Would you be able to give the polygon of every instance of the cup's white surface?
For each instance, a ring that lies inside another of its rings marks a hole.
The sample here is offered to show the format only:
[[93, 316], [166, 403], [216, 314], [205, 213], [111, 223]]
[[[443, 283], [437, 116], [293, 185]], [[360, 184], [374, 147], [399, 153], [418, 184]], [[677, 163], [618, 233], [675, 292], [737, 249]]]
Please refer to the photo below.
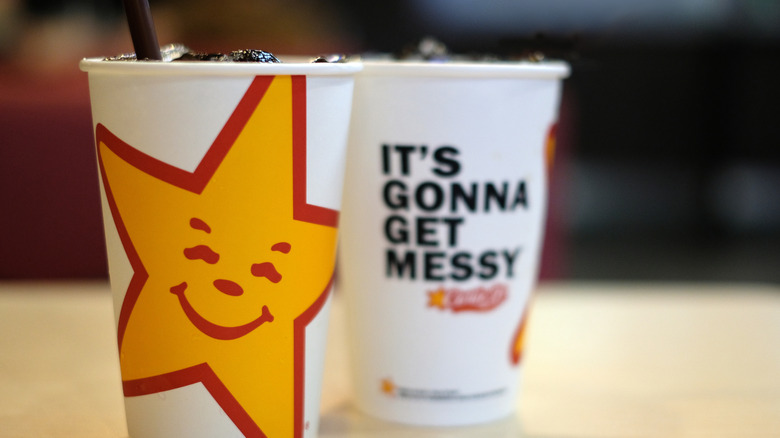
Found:
[[347, 299], [357, 404], [362, 410], [384, 419], [422, 425], [457, 425], [488, 421], [508, 415], [514, 408], [522, 359], [522, 323], [537, 276], [547, 198], [547, 155], [553, 145], [562, 78], [569, 73], [566, 63], [531, 64], [366, 62], [356, 81], [341, 224], [339, 287]]
[[[129, 432], [132, 437], [316, 436], [338, 217], [354, 75], [361, 65], [173, 63], [83, 61], [81, 66], [89, 75], [94, 130], [97, 138], [105, 228]], [[159, 318], [144, 318], [158, 329], [142, 335], [139, 321], [153, 302], [162, 305]], [[304, 287], [311, 297], [296, 314], [286, 308]], [[290, 283], [293, 293], [281, 294], [278, 288]], [[173, 358], [167, 368], [159, 364], [167, 354]], [[262, 336], [282, 340], [269, 347]], [[269, 372], [278, 360], [282, 376]], [[139, 182], [137, 196], [128, 184]], [[230, 168], [245, 171], [238, 177]]]

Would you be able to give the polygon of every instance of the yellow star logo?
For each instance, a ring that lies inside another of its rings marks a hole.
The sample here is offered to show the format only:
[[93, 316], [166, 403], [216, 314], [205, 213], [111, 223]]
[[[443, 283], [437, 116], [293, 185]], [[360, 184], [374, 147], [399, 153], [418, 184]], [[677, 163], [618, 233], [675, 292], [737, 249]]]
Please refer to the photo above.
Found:
[[548, 171], [552, 168], [554, 161], [556, 151], [557, 137], [557, 122], [549, 128], [545, 145], [545, 153], [546, 163]]
[[396, 387], [394, 383], [391, 379], [387, 378], [381, 380], [381, 389], [383, 393], [390, 396], [394, 396], [395, 394]]
[[440, 309], [445, 310], [447, 305], [446, 300], [446, 295], [447, 297], [446, 291], [442, 288], [437, 289], [439, 290], [433, 291], [428, 291], [428, 302], [427, 307], [437, 307]]
[[195, 171], [188, 172], [141, 153], [98, 124], [96, 135], [100, 169], [111, 213], [134, 274], [120, 312], [118, 340], [125, 396], [134, 396], [159, 392], [201, 382], [245, 436], [303, 436], [303, 403], [305, 327], [318, 314], [330, 291], [335, 258], [337, 212], [306, 203], [306, 79], [302, 76], [257, 76]]
[[515, 366], [520, 364], [523, 354], [525, 344], [526, 330], [531, 303], [530, 299], [525, 311], [522, 316], [511, 342], [510, 351], [510, 363]]

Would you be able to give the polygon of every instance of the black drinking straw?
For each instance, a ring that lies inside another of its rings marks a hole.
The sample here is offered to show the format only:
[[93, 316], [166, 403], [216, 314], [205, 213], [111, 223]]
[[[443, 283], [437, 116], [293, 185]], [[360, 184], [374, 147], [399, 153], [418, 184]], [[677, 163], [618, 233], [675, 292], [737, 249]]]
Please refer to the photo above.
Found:
[[136, 54], [136, 59], [162, 60], [162, 58], [156, 33], [148, 2], [148, 0], [123, 0], [124, 5], [133, 44]]

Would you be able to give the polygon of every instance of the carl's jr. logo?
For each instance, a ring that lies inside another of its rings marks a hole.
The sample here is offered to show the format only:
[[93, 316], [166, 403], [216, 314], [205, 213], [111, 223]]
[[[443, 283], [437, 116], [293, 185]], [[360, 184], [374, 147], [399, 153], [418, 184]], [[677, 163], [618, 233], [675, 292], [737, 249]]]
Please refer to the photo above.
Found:
[[102, 125], [97, 125], [96, 136], [100, 167], [109, 207], [119, 236], [134, 273], [119, 315], [118, 338], [125, 396], [146, 395], [201, 382], [245, 436], [301, 437], [306, 423], [303, 416], [305, 329], [325, 303], [331, 286], [335, 255], [337, 212], [306, 203], [306, 79], [302, 76], [257, 76], [195, 171], [189, 172], [164, 163], [123, 142]]

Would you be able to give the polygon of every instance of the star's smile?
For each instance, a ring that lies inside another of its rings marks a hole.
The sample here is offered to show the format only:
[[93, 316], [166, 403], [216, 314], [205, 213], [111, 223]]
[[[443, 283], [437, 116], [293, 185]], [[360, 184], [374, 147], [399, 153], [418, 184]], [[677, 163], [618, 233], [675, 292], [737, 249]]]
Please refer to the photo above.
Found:
[[271, 323], [274, 319], [267, 306], [263, 306], [261, 314], [258, 318], [246, 324], [231, 327], [223, 326], [213, 323], [205, 318], [196, 311], [185, 296], [185, 292], [187, 288], [187, 283], [183, 282], [178, 285], [172, 287], [169, 291], [178, 297], [181, 306], [186, 316], [195, 327], [203, 333], [213, 338], [223, 340], [233, 340], [245, 336], [261, 325], [267, 322]]

